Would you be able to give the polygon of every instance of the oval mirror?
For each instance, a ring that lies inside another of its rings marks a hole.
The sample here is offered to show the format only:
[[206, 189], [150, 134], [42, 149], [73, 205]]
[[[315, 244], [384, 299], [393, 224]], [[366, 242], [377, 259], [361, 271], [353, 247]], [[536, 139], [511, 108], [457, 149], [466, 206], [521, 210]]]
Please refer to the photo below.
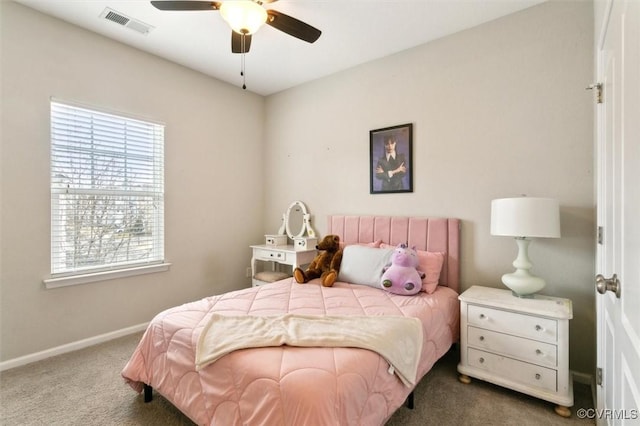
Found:
[[285, 220], [285, 227], [287, 236], [292, 239], [302, 237], [304, 234], [306, 226], [305, 225], [304, 219], [307, 214], [306, 206], [300, 201], [294, 201], [289, 207], [286, 213]]

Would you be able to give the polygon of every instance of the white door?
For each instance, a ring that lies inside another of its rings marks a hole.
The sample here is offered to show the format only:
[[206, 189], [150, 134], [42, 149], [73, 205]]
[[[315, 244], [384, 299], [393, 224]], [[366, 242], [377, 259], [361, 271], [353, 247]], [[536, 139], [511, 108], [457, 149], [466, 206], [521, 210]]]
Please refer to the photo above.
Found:
[[[597, 409], [590, 415], [597, 419], [599, 425], [640, 425], [640, 419], [640, 32], [640, 0], [612, 0], [607, 3], [596, 43], [598, 81], [602, 86], [602, 103], [597, 106], [597, 217], [599, 240], [597, 248], [596, 272], [600, 275], [600, 291], [608, 284], [609, 288], [604, 294], [596, 293], [597, 324], [597, 366], [601, 373], [601, 381], [597, 388]], [[620, 291], [618, 297], [613, 290], [617, 283]]]

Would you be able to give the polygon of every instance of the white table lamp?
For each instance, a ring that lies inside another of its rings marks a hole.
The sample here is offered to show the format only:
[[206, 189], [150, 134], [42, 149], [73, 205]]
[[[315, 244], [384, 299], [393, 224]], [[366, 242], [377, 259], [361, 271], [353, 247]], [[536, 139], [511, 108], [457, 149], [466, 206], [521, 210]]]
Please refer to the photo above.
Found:
[[515, 237], [518, 248], [518, 255], [513, 264], [517, 271], [502, 276], [502, 281], [517, 297], [530, 297], [544, 287], [546, 283], [543, 279], [534, 275], [529, 271], [533, 266], [528, 256], [528, 248], [531, 238], [560, 238], [560, 230], [559, 205], [557, 200], [548, 198], [521, 197], [517, 198], [507, 198], [492, 200], [491, 207], [491, 234], [498, 236], [508, 236]]

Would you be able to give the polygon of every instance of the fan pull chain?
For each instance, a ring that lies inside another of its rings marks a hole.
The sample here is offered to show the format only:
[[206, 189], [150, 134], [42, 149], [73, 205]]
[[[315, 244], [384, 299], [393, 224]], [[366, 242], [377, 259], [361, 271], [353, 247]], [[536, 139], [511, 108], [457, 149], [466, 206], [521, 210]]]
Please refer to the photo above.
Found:
[[245, 45], [246, 35], [243, 31], [241, 38], [241, 73], [240, 73], [243, 79], [243, 84], [242, 86], [243, 90], [246, 90], [246, 86], [245, 67], [245, 50], [246, 52]]

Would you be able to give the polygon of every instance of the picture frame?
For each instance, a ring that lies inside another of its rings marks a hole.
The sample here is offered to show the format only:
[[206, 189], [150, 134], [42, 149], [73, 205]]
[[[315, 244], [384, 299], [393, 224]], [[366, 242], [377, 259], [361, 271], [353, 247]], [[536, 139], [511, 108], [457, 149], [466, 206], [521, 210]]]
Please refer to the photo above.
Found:
[[413, 140], [413, 123], [409, 123], [378, 129], [370, 130], [370, 194], [413, 192], [413, 154], [412, 150]]

